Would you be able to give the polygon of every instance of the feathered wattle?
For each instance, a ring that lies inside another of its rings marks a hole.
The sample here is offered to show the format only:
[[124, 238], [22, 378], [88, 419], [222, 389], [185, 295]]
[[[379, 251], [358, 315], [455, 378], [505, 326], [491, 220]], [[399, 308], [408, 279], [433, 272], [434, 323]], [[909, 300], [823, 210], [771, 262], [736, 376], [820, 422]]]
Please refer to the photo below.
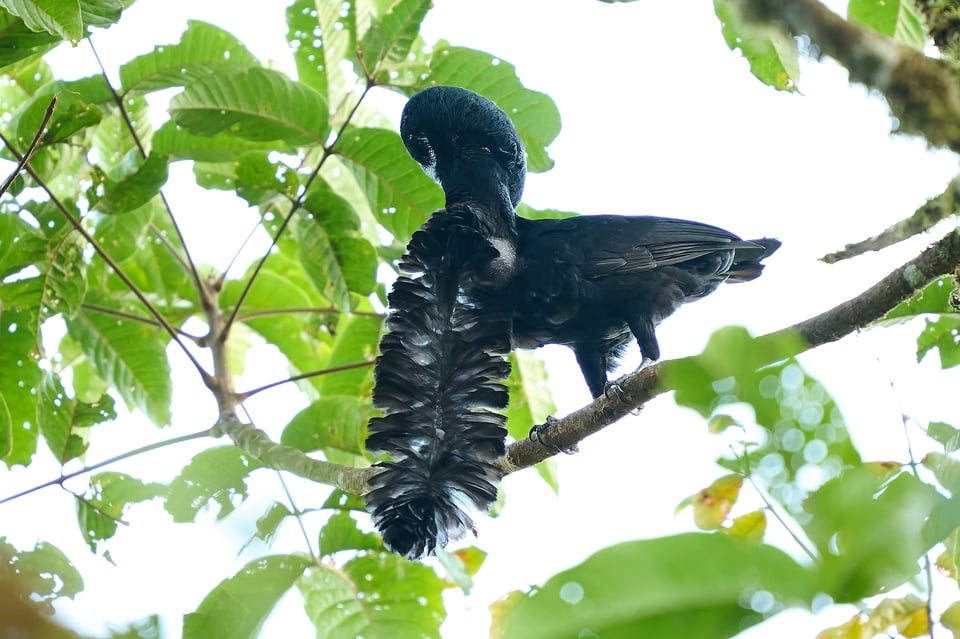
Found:
[[365, 501], [388, 549], [416, 560], [475, 529], [468, 509], [487, 511], [494, 501], [500, 473], [491, 463], [504, 453], [505, 417], [495, 411], [505, 409], [509, 395], [503, 383], [511, 369], [500, 354], [510, 351], [510, 310], [486, 305], [479, 309], [470, 292], [472, 279], [499, 255], [477, 227], [476, 217], [469, 207], [451, 207], [435, 214], [413, 237], [400, 266], [417, 277], [399, 277], [389, 296], [390, 311], [375, 370], [373, 405], [384, 410], [383, 416], [370, 420], [367, 447], [371, 452], [386, 453], [394, 460], [378, 464], [384, 470], [373, 477]]

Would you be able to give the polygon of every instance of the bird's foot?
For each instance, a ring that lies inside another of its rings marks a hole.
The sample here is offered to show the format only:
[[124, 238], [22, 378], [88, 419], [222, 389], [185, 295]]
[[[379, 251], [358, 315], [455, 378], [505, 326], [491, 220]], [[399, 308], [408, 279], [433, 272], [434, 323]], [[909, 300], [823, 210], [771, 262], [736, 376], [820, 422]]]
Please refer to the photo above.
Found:
[[625, 405], [628, 404], [627, 398], [625, 392], [617, 380], [612, 382], [607, 382], [604, 387], [603, 393], [604, 397], [610, 398], [612, 393], [618, 400]]
[[552, 425], [558, 421], [554, 416], [547, 416], [544, 424], [534, 425], [529, 432], [528, 438], [536, 442], [542, 446], [560, 453], [571, 455], [580, 451], [576, 445], [567, 448], [561, 448], [553, 444], [546, 443], [543, 439], [543, 434], [550, 429]]

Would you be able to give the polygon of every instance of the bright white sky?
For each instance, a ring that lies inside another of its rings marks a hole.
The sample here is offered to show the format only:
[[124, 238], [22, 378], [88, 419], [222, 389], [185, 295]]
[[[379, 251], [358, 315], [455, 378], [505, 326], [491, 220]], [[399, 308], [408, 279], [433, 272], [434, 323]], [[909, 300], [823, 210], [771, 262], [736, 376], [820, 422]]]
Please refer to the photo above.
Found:
[[[515, 64], [523, 83], [556, 99], [564, 128], [550, 149], [556, 168], [528, 179], [525, 201], [538, 208], [552, 207], [588, 213], [655, 214], [690, 218], [727, 228], [745, 237], [777, 236], [784, 244], [758, 282], [723, 289], [674, 315], [658, 331], [665, 359], [699, 352], [713, 329], [739, 323], [760, 334], [802, 320], [858, 293], [934, 239], [932, 235], [840, 265], [827, 266], [815, 261], [822, 254], [885, 228], [940, 191], [958, 169], [954, 154], [929, 151], [921, 140], [888, 136], [892, 124], [883, 101], [847, 84], [846, 73], [833, 63], [803, 62], [799, 96], [778, 93], [754, 80], [740, 55], [728, 52], [708, 3], [637, 3], [608, 5], [594, 0], [438, 0], [423, 28], [424, 39], [483, 49]], [[445, 637], [470, 639], [487, 636], [487, 606], [500, 595], [538, 583], [611, 543], [692, 529], [690, 515], [673, 516], [675, 504], [724, 473], [711, 462], [731, 440], [708, 435], [702, 419], [663, 397], [651, 403], [638, 418], [630, 418], [583, 443], [580, 454], [560, 457], [561, 496], [554, 496], [532, 471], [506, 479], [507, 506], [499, 519], [480, 518], [477, 545], [491, 553], [469, 598], [450, 596]], [[232, 574], [251, 557], [235, 555], [254, 519], [283, 494], [275, 476], [264, 472], [254, 480], [252, 500], [226, 523], [174, 526], [157, 503], [137, 507], [110, 547], [116, 568], [89, 554], [73, 521], [50, 520], [47, 513], [73, 513], [70, 495], [53, 488], [3, 507], [6, 534], [22, 549], [43, 538], [63, 548], [87, 579], [87, 591], [62, 609], [70, 623], [92, 632], [155, 612], [164, 614], [167, 637], [179, 636], [180, 621], [224, 575]], [[916, 325], [871, 331], [805, 355], [801, 361], [834, 393], [865, 459], [907, 460], [900, 409], [923, 423], [936, 419], [960, 424], [945, 399], [960, 380], [957, 370], [941, 375], [935, 355], [915, 365]], [[139, 0], [116, 27], [93, 40], [109, 69], [156, 44], [176, 43], [188, 17], [214, 22], [238, 36], [257, 56], [289, 69], [282, 1]], [[196, 189], [184, 164], [165, 189], [199, 259], [223, 267], [256, 218], [230, 198]], [[163, 438], [206, 428], [215, 420], [215, 409], [191, 369], [178, 369], [173, 428], [160, 433], [131, 418], [100, 427], [90, 462]], [[850, 607], [832, 610], [813, 620], [805, 612], [790, 612], [742, 637], [807, 637], [852, 615]], [[571, 355], [560, 348], [547, 356], [560, 415], [590, 400]], [[167, 482], [207, 441], [141, 457], [110, 469]], [[259, 426], [276, 436], [302, 400], [289, 387], [257, 397], [248, 405]], [[297, 596], [287, 598], [264, 629], [264, 637], [310, 636]], [[2, 474], [3, 495], [57, 475], [53, 462]], [[252, 387], [285, 376], [280, 358], [267, 352], [250, 367], [238, 387]], [[67, 78], [96, 72], [88, 48], [60, 50], [55, 68]], [[325, 493], [306, 483], [292, 482], [299, 507], [317, 504]], [[303, 540], [292, 524], [283, 531], [275, 551], [303, 550]], [[388, 95], [379, 99], [388, 116], [396, 122], [404, 101]], [[773, 521], [767, 537], [800, 554]], [[314, 542], [320, 521], [307, 519]], [[211, 224], [216, 224], [217, 244], [209, 243]], [[913, 431], [921, 456], [926, 443]], [[747, 495], [742, 512], [757, 506]]]

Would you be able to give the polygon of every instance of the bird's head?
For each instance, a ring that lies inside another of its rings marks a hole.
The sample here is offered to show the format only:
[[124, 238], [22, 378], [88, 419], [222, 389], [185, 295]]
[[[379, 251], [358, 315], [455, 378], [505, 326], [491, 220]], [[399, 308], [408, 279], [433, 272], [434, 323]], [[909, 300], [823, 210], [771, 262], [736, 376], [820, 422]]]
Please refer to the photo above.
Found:
[[459, 196], [488, 197], [491, 189], [504, 190], [515, 208], [522, 197], [526, 171], [524, 149], [520, 136], [507, 114], [491, 101], [462, 87], [436, 86], [421, 91], [410, 98], [403, 111], [400, 127], [401, 136], [409, 153], [444, 190], [449, 199], [453, 193]]

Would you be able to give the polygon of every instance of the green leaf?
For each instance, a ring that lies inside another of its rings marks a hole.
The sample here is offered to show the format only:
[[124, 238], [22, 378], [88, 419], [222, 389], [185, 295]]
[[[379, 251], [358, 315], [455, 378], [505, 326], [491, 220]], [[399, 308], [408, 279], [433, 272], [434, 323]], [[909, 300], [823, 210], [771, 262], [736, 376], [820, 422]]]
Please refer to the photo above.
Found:
[[345, 5], [332, 2], [317, 2], [313, 0], [296, 0], [287, 8], [286, 17], [288, 28], [287, 39], [292, 51], [300, 81], [314, 88], [332, 104], [340, 103], [347, 88], [341, 63], [348, 58], [355, 61], [355, 30], [353, 26], [353, 17], [356, 9], [354, 4]]
[[63, 387], [59, 377], [54, 373], [49, 371], [45, 373], [39, 389], [40, 397], [38, 404], [37, 419], [40, 431], [55, 458], [62, 464], [83, 454], [87, 446], [87, 434], [78, 430], [88, 428], [99, 423], [116, 419], [113, 399], [105, 393], [96, 404], [90, 404], [69, 397]]
[[929, 547], [917, 529], [945, 499], [931, 486], [904, 472], [881, 488], [881, 479], [873, 468], [861, 466], [847, 471], [842, 477], [830, 481], [809, 497], [803, 506], [809, 514], [803, 526], [807, 536], [817, 545], [822, 557], [821, 575], [818, 579], [821, 588], [839, 602], [852, 602], [898, 586], [916, 574], [918, 560]]
[[311, 566], [298, 583], [304, 602], [306, 612], [316, 628], [316, 636], [326, 639], [353, 639], [360, 636], [371, 637], [439, 637], [439, 627], [444, 618], [442, 595], [443, 583], [430, 568], [388, 553], [377, 553], [360, 556], [347, 562], [339, 569], [331, 565]]
[[560, 115], [555, 103], [548, 95], [525, 88], [517, 76], [514, 65], [481, 51], [459, 47], [442, 46], [435, 50], [429, 64], [430, 70], [429, 84], [459, 86], [476, 92], [492, 100], [510, 117], [521, 136], [527, 153], [527, 168], [532, 172], [548, 171], [554, 165], [545, 148], [559, 135], [561, 126]]
[[5, 73], [11, 73], [10, 66], [22, 61], [28, 61], [47, 52], [59, 44], [61, 40], [59, 36], [42, 31], [38, 32], [28, 28], [24, 22], [15, 16], [5, 12], [0, 12], [0, 69]]
[[120, 214], [129, 212], [143, 206], [159, 193], [168, 176], [168, 157], [152, 153], [136, 171], [118, 182], [107, 182], [103, 187], [103, 196], [92, 204], [93, 208], [107, 214]]
[[266, 152], [273, 149], [272, 145], [240, 139], [225, 133], [212, 136], [200, 136], [192, 134], [172, 121], [168, 121], [157, 130], [153, 138], [152, 153], [166, 155], [173, 160], [194, 160], [200, 162], [232, 162], [239, 156], [250, 151], [259, 151]]
[[943, 445], [945, 453], [950, 453], [960, 449], [960, 431], [947, 423], [941, 422], [929, 422], [927, 429], [927, 435]]
[[360, 512], [368, 512], [361, 496], [350, 493], [346, 493], [338, 489], [334, 489], [320, 508], [325, 509], [350, 510]]
[[123, 523], [123, 516], [130, 504], [147, 501], [166, 494], [167, 487], [158, 483], [144, 483], [137, 479], [126, 474], [113, 472], [105, 472], [90, 476], [90, 496], [77, 500], [77, 515], [81, 533], [93, 553], [98, 552], [100, 542], [110, 538], [115, 534], [118, 523]]
[[4, 461], [9, 466], [20, 464], [27, 465], [36, 449], [38, 433], [36, 420], [38, 398], [35, 391], [41, 380], [43, 373], [38, 364], [42, 355], [39, 339], [39, 308], [24, 306], [20, 311], [15, 300], [10, 299], [22, 291], [27, 301], [39, 301], [39, 287], [35, 286], [36, 277], [34, 281], [22, 280], [0, 285], [0, 300], [3, 304], [0, 314], [0, 377], [4, 382], [0, 391], [10, 417], [12, 437]]
[[13, 429], [10, 411], [7, 405], [2, 392], [0, 392], [0, 458], [6, 457], [11, 452], [13, 445]]
[[287, 517], [293, 516], [293, 514], [286, 505], [278, 502], [273, 502], [269, 508], [262, 516], [257, 519], [256, 526], [256, 531], [248, 541], [244, 548], [256, 539], [258, 539], [268, 546], [271, 545], [277, 534], [280, 527]]
[[44, 288], [41, 302], [44, 306], [44, 313], [50, 315], [61, 313], [68, 317], [74, 317], [87, 291], [86, 261], [83, 255], [84, 246], [76, 235], [68, 231], [60, 234], [59, 241], [51, 242], [46, 261], [35, 264], [41, 271]]
[[432, 8], [432, 0], [395, 0], [383, 14], [374, 21], [364, 34], [359, 45], [362, 64], [370, 76], [377, 76], [377, 70], [382, 62], [398, 63], [405, 60], [410, 49], [419, 32], [420, 25], [429, 9]]
[[954, 286], [954, 275], [947, 275], [934, 280], [915, 293], [908, 299], [899, 304], [886, 314], [883, 321], [904, 318], [909, 318], [923, 314], [942, 314], [955, 312], [949, 302]]
[[0, 5], [12, 14], [21, 18], [29, 29], [36, 31], [44, 31], [74, 43], [78, 42], [83, 36], [84, 27], [82, 17], [80, 0], [0, 0]]
[[134, 58], [120, 67], [119, 73], [123, 92], [136, 91], [149, 92], [177, 86], [183, 86], [207, 75], [233, 71], [244, 67], [259, 66], [258, 60], [230, 33], [214, 25], [196, 20], [189, 20], [178, 44], [156, 46], [152, 52]]
[[352, 395], [325, 395], [295, 415], [284, 429], [281, 438], [281, 443], [305, 451], [336, 449], [356, 455], [364, 455], [363, 441], [366, 436], [366, 424], [373, 413], [366, 402]]
[[[509, 434], [517, 440], [527, 437], [534, 425], [543, 424], [547, 417], [555, 414], [556, 408], [547, 385], [547, 372], [542, 360], [533, 352], [517, 350], [510, 354], [511, 374], [507, 382], [510, 398], [507, 413], [507, 426]], [[535, 465], [541, 477], [556, 494], [559, 490], [556, 463], [552, 458]]]
[[4, 278], [46, 258], [46, 243], [42, 233], [13, 212], [1, 212], [0, 217], [0, 279]]
[[893, 38], [901, 43], [920, 51], [924, 48], [926, 41], [926, 36], [924, 27], [913, 0], [850, 0], [847, 7], [848, 17], [851, 21], [868, 27], [879, 33]]
[[927, 319], [923, 330], [917, 339], [917, 362], [921, 361], [927, 353], [934, 349], [938, 350], [942, 369], [950, 368], [960, 364], [960, 315], [954, 314], [952, 315], [943, 315], [934, 321]]
[[295, 227], [298, 249], [306, 273], [318, 290], [341, 311], [350, 311], [350, 293], [368, 296], [374, 289], [376, 282], [377, 255], [373, 245], [360, 235], [360, 220], [348, 202], [336, 194], [323, 181], [318, 181], [311, 189], [305, 203], [308, 214], [299, 216]]
[[685, 534], [676, 536], [623, 543], [601, 550], [576, 567], [556, 575], [508, 611], [502, 636], [506, 639], [521, 638], [527, 639], [596, 636], [607, 638], [650, 637], [683, 637], [687, 639], [709, 639], [729, 637], [762, 620], [762, 615], [744, 604], [745, 592], [766, 591], [777, 604], [789, 606], [808, 601], [819, 591], [810, 573], [777, 548], [747, 542], [724, 535]]
[[214, 135], [226, 131], [238, 138], [257, 142], [282, 141], [294, 146], [324, 145], [329, 131], [328, 107], [323, 96], [307, 85], [292, 80], [280, 72], [261, 68], [251, 68], [240, 70], [229, 70], [206, 76], [187, 84], [183, 92], [173, 98], [170, 104], [170, 116], [180, 125], [196, 135]]
[[97, 161], [96, 167], [104, 172], [109, 180], [120, 181], [141, 169], [144, 160], [137, 141], [144, 145], [149, 145], [152, 138], [153, 130], [147, 101], [142, 94], [124, 97], [124, 105], [127, 116], [132, 124], [135, 137], [119, 109], [113, 109], [94, 130], [92, 147], [96, 152]]
[[85, 26], [89, 26], [105, 28], [115, 24], [120, 18], [122, 12], [125, 7], [122, 0], [81, 0], [81, 9], [82, 19]]
[[377, 221], [400, 241], [405, 243], [430, 214], [443, 206], [443, 193], [437, 186], [408, 155], [398, 134], [390, 130], [375, 128], [350, 128], [336, 141], [335, 151], [353, 175], [364, 194]]
[[169, 485], [169, 495], [164, 507], [177, 523], [191, 522], [195, 520], [197, 514], [211, 502], [217, 505], [217, 519], [221, 520], [232, 512], [237, 504], [247, 498], [248, 492], [245, 479], [251, 471], [261, 467], [261, 464], [232, 445], [209, 448], [196, 455], [191, 461]]
[[800, 72], [799, 63], [799, 54], [795, 42], [785, 33], [773, 27], [748, 22], [741, 14], [736, 0], [714, 0], [714, 10], [721, 23], [723, 37], [731, 51], [739, 49], [750, 65], [751, 71], [762, 82], [779, 90], [791, 92], [797, 91]]
[[267, 151], [257, 151], [244, 154], [234, 161], [236, 172], [235, 190], [238, 195], [262, 210], [278, 199], [286, 203], [296, 198], [300, 183], [295, 170], [278, 161], [271, 161]]
[[297, 555], [276, 555], [253, 560], [233, 576], [222, 581], [203, 600], [197, 610], [184, 616], [183, 639], [207, 639], [213, 637], [220, 639], [257, 638], [261, 626], [278, 601], [293, 585], [311, 563], [308, 558]]
[[[372, 362], [378, 354], [383, 321], [382, 317], [343, 314], [339, 319], [334, 330], [335, 338], [328, 358], [322, 364], [322, 368], [331, 368], [364, 362]], [[323, 396], [344, 395], [364, 399], [372, 388], [373, 365], [338, 372], [322, 376], [317, 381], [316, 387]]]
[[52, 614], [53, 610], [49, 603], [60, 597], [74, 598], [84, 587], [82, 576], [60, 549], [50, 543], [39, 541], [31, 551], [19, 551], [0, 536], [0, 582], [6, 583], [15, 580], [29, 592], [34, 593], [32, 599], [41, 603], [46, 611]]
[[345, 510], [332, 515], [320, 531], [319, 546], [319, 553], [321, 557], [328, 556], [343, 550], [369, 550], [378, 551], [384, 549], [379, 537], [374, 533], [364, 533], [359, 530], [356, 520]]
[[172, 388], [169, 364], [166, 355], [167, 336], [156, 328], [143, 323], [131, 321], [81, 309], [72, 320], [68, 320], [68, 332], [80, 345], [99, 375], [111, 385], [129, 405], [135, 406], [157, 425], [167, 425], [170, 421], [170, 404]]

